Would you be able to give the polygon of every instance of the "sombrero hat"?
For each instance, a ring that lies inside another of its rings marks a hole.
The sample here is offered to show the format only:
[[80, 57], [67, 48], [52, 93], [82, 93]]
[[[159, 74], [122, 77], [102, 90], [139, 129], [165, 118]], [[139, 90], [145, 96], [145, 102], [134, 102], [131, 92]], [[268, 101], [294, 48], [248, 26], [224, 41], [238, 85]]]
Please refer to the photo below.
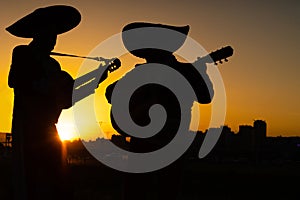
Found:
[[65, 5], [53, 5], [55, 6], [50, 6], [42, 8], [38, 8], [31, 13], [17, 21], [10, 26], [5, 29], [13, 35], [18, 37], [29, 38], [33, 38], [37, 33], [46, 28], [50, 26], [53, 27], [56, 34], [60, 34], [68, 31], [72, 29], [78, 25], [81, 20], [81, 16], [78, 10], [73, 7]]
[[125, 26], [122, 30], [122, 40], [124, 45], [126, 49], [134, 55], [138, 57], [144, 58], [152, 54], [160, 53], [163, 51], [171, 52], [172, 53], [179, 49], [184, 43], [187, 37], [189, 30], [189, 25], [181, 26], [175, 26], [162, 24], [158, 24], [143, 22], [134, 22]]

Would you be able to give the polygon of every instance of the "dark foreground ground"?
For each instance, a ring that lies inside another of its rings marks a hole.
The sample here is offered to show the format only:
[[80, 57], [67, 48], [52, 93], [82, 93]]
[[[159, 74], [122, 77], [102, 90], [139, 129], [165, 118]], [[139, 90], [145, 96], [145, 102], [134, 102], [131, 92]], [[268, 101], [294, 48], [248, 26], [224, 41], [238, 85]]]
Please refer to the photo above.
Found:
[[[300, 199], [300, 164], [294, 163], [258, 164], [224, 163], [220, 164], [216, 163], [205, 163], [193, 160], [195, 161], [186, 161], [183, 174], [183, 182], [180, 187], [182, 195], [181, 199], [187, 200], [212, 199], [230, 200], [265, 199], [265, 200], [274, 199], [293, 200]], [[74, 164], [70, 166], [72, 180], [70, 180], [73, 188], [74, 194], [76, 200], [122, 200], [122, 177], [124, 174], [101, 165], [89, 164]], [[8, 158], [0, 160], [0, 200], [10, 200], [12, 190], [11, 185], [11, 166]]]

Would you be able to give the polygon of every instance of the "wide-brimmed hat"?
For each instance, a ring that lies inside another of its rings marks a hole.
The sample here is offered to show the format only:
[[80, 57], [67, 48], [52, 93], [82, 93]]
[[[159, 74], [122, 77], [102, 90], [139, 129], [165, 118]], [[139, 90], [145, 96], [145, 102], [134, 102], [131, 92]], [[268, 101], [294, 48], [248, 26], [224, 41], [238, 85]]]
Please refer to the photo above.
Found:
[[125, 26], [122, 30], [122, 37], [123, 43], [126, 49], [134, 55], [141, 58], [145, 58], [154, 54], [160, 53], [164, 51], [173, 53], [181, 47], [184, 43], [187, 37], [189, 30], [189, 25], [181, 26], [176, 26], [161, 24], [150, 23], [144, 22], [134, 22]]
[[81, 16], [79, 12], [76, 8], [70, 6], [64, 5], [53, 5], [55, 6], [50, 6], [42, 8], [38, 8], [31, 13], [17, 21], [10, 26], [5, 29], [13, 35], [18, 37], [29, 38], [33, 38], [38, 33], [48, 27], [53, 27], [56, 34], [60, 34], [69, 31], [75, 27], [79, 24], [81, 20]]

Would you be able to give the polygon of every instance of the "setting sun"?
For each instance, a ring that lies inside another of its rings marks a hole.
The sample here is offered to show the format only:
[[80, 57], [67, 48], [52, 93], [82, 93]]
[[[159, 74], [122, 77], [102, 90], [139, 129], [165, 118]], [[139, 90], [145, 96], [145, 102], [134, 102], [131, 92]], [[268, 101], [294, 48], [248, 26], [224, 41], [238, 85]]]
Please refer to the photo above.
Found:
[[73, 140], [77, 138], [76, 135], [76, 129], [74, 125], [70, 123], [68, 123], [58, 122], [60, 123], [56, 124], [57, 130], [59, 134], [60, 138], [62, 141], [69, 140]]

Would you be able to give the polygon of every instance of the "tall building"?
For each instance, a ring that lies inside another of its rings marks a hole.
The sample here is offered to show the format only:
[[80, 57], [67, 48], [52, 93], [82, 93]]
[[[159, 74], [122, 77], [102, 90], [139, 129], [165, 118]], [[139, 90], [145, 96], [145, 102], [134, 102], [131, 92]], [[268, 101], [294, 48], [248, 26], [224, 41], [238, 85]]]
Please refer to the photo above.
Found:
[[253, 141], [253, 127], [249, 125], [241, 125], [239, 126], [238, 139], [238, 144], [239, 157], [246, 158], [250, 159], [252, 156], [254, 139]]
[[260, 140], [263, 141], [266, 139], [267, 135], [267, 125], [265, 121], [261, 120], [255, 120], [254, 123], [254, 129], [256, 137]]

